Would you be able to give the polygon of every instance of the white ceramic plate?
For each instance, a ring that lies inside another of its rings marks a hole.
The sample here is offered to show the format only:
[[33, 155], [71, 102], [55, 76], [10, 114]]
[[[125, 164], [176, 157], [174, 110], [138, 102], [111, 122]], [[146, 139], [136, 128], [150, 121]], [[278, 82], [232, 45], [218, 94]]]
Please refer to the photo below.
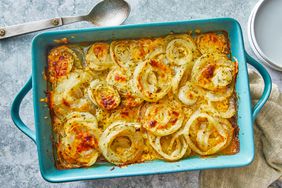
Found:
[[264, 63], [277, 70], [282, 71], [282, 0], [260, 0], [254, 8], [249, 19], [249, 27], [248, 31], [249, 39], [252, 48], [257, 57], [264, 62]]

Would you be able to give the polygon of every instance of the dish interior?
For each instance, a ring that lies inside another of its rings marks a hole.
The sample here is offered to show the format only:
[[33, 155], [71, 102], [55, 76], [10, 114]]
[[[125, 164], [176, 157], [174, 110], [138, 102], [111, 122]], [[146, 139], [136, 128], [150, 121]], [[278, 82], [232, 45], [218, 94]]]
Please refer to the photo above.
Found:
[[[33, 41], [32, 50], [33, 72], [33, 92], [36, 132], [38, 152], [40, 168], [42, 175], [47, 181], [58, 182], [80, 180], [114, 177], [141, 175], [160, 173], [178, 172], [188, 170], [193, 170], [215, 168], [237, 167], [247, 165], [252, 161], [254, 154], [250, 96], [242, 36], [240, 26], [236, 20], [226, 18], [220, 19], [200, 20], [177, 22], [149, 24], [133, 25], [103, 28], [87, 29], [83, 30], [65, 31], [49, 32], [38, 35]], [[40, 102], [40, 99], [46, 97], [47, 82], [42, 76], [47, 64], [47, 55], [50, 48], [58, 45], [54, 40], [66, 38], [72, 43], [89, 42], [125, 39], [156, 37], [167, 35], [172, 32], [175, 33], [183, 33], [198, 29], [202, 32], [217, 31], [223, 30], [228, 33], [231, 45], [230, 49], [233, 56], [237, 58], [239, 71], [238, 72], [236, 86], [236, 92], [238, 96], [238, 106], [237, 121], [240, 131], [238, 136], [240, 141], [240, 152], [234, 155], [213, 157], [214, 158], [205, 158], [193, 157], [174, 162], [168, 162], [157, 160], [130, 165], [125, 168], [113, 167], [113, 165], [108, 163], [99, 163], [93, 168], [83, 168], [60, 170], [56, 169], [52, 149], [52, 142], [50, 138], [52, 134], [51, 118], [49, 110], [45, 103]]]
[[116, 165], [121, 166], [158, 159], [168, 161], [176, 161], [197, 155], [205, 157], [223, 154], [234, 154], [239, 151], [236, 98], [235, 87], [238, 66], [236, 60], [230, 53], [230, 45], [228, 35], [225, 31], [217, 31], [206, 33], [191, 33], [173, 34], [156, 38], [145, 38], [130, 40], [101, 41], [88, 44], [65, 44], [52, 48], [48, 54], [47, 78], [50, 83], [46, 99], [51, 110], [52, 124], [54, 135], [54, 154], [58, 168], [95, 167], [95, 164], [105, 160]]

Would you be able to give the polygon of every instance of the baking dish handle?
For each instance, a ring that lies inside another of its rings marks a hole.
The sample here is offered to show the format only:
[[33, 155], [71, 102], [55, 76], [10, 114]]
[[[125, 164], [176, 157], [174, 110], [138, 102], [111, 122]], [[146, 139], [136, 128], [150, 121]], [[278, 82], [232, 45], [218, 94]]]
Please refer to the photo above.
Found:
[[32, 79], [31, 77], [28, 81], [20, 91], [14, 99], [14, 100], [11, 107], [11, 117], [14, 123], [18, 128], [19, 129], [36, 143], [36, 138], [35, 134], [31, 129], [27, 127], [21, 119], [19, 114], [20, 108], [21, 103], [23, 99], [30, 90], [31, 90], [32, 86]]
[[252, 116], [253, 120], [253, 122], [260, 111], [261, 109], [267, 101], [271, 93], [272, 87], [272, 83], [271, 78], [269, 74], [265, 68], [258, 62], [253, 58], [246, 52], [245, 51], [246, 58], [248, 63], [254, 67], [261, 75], [264, 81], [264, 89], [261, 97], [258, 101], [253, 108]]

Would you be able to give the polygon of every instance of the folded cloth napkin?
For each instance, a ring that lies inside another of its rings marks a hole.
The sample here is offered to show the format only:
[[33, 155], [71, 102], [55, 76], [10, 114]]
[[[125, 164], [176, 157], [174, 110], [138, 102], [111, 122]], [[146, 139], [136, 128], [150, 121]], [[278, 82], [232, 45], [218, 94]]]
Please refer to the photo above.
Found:
[[[199, 179], [201, 188], [263, 188], [268, 187], [277, 180], [282, 182], [282, 96], [277, 85], [273, 84], [273, 87], [270, 98], [261, 111], [256, 119], [254, 127], [255, 139], [255, 157], [253, 162], [249, 166], [240, 168], [218, 169], [201, 171]], [[261, 96], [264, 86], [262, 78], [253, 70], [251, 68], [249, 71], [250, 87], [253, 104], [256, 103]]]

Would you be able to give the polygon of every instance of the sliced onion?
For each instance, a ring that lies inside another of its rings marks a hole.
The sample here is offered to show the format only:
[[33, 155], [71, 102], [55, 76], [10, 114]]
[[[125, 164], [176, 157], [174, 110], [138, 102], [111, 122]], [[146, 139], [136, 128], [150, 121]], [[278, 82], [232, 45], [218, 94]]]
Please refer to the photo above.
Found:
[[80, 70], [76, 70], [60, 81], [54, 89], [52, 93], [51, 92], [50, 101], [51, 106], [56, 114], [56, 115], [60, 116], [64, 116], [71, 111], [81, 111], [79, 112], [90, 111], [90, 113], [93, 109], [93, 106], [91, 102], [88, 98], [86, 94], [85, 90], [88, 85], [88, 84], [92, 79], [92, 75], [87, 72], [84, 72]]
[[102, 152], [104, 157], [110, 162], [117, 165], [123, 165], [133, 163], [139, 161], [142, 154], [144, 146], [142, 134], [140, 131], [140, 124], [136, 123], [130, 123], [122, 121], [117, 121], [108, 126], [107, 128], [102, 134], [100, 138], [99, 147]]
[[226, 87], [231, 84], [234, 79], [235, 79], [236, 71], [235, 63], [228, 59], [227, 56], [220, 54], [206, 54], [198, 58], [193, 66], [191, 78], [194, 83], [204, 88], [212, 91]]
[[157, 104], [153, 103], [147, 104], [144, 106], [145, 110], [144, 116], [142, 118], [142, 123], [143, 127], [153, 134], [157, 136], [163, 136], [171, 134], [177, 131], [182, 125], [184, 119], [184, 115], [182, 111], [181, 106], [175, 102], [170, 102], [166, 101]]
[[185, 137], [190, 148], [195, 152], [201, 155], [209, 155], [214, 154], [222, 150], [228, 146], [232, 140], [234, 129], [229, 121], [225, 119], [219, 118], [215, 118], [207, 114], [196, 111], [188, 120], [185, 125], [183, 129], [183, 133]]
[[145, 55], [144, 48], [140, 43], [140, 42], [133, 40], [124, 40], [120, 41], [113, 41], [110, 46], [110, 54], [113, 61], [121, 68], [127, 71], [133, 71], [135, 68], [138, 62], [144, 59]]
[[99, 138], [101, 134], [100, 130], [97, 128], [97, 120], [92, 114], [88, 113], [82, 113], [74, 112], [68, 117], [64, 125], [62, 137], [59, 143], [57, 148], [58, 158], [61, 163], [65, 168], [69, 168], [87, 166], [92, 166], [96, 161], [99, 155], [99, 148], [98, 144]]
[[204, 112], [205, 111], [211, 113], [215, 116], [223, 118], [229, 118], [233, 117], [236, 113], [236, 102], [234, 98], [235, 97], [231, 97], [221, 101], [208, 101], [208, 105], [204, 105], [202, 108]]
[[75, 63], [76, 64], [78, 61], [80, 65], [80, 61], [76, 54], [73, 50], [66, 46], [62, 46], [54, 48], [50, 51], [50, 52], [48, 56], [48, 77], [50, 82], [56, 82], [70, 73]]
[[234, 80], [231, 84], [226, 87], [219, 89], [218, 89], [214, 91], [207, 91], [205, 95], [205, 97], [206, 97], [208, 101], [222, 101], [230, 97], [234, 92], [234, 85], [235, 81]]
[[179, 89], [179, 85], [184, 75], [187, 70], [187, 65], [182, 65], [180, 66], [174, 67], [174, 76], [173, 76], [171, 84], [172, 84], [172, 90], [174, 94], [178, 94], [177, 93]]
[[147, 133], [150, 146], [163, 158], [168, 161], [175, 161], [181, 159], [185, 154], [188, 155], [189, 155], [191, 151], [184, 136], [181, 134], [176, 133], [168, 136], [164, 136], [164, 137], [153, 135], [155, 134]]
[[107, 69], [113, 65], [113, 64], [109, 51], [109, 44], [105, 43], [94, 43], [89, 49], [86, 55], [86, 63], [89, 68], [96, 71], [102, 71]]
[[233, 78], [232, 67], [219, 67], [219, 68], [215, 70], [214, 75], [211, 80], [213, 83], [215, 85], [221, 88], [222, 87], [224, 87], [230, 84]]
[[120, 94], [124, 94], [127, 93], [128, 87], [128, 81], [130, 80], [130, 76], [126, 74], [128, 73], [127, 72], [117, 67], [115, 68], [113, 68], [108, 74], [106, 80], [109, 85], [114, 86], [118, 90]]
[[162, 48], [157, 48], [154, 50], [150, 52], [152, 53], [149, 53], [146, 57], [146, 59], [153, 60], [160, 62], [162, 62], [167, 65], [168, 63], [166, 57], [165, 50]]
[[108, 74], [106, 79], [108, 84], [114, 86], [118, 91], [120, 95], [122, 105], [126, 106], [127, 107], [134, 107], [140, 105], [144, 100], [139, 97], [132, 91], [130, 86], [131, 84], [130, 80], [130, 76], [124, 71], [122, 69], [116, 68], [117, 69], [112, 69]]
[[154, 102], [158, 101], [168, 93], [171, 87], [172, 72], [170, 68], [162, 62], [154, 60], [148, 60], [140, 63], [136, 68], [133, 75], [132, 86], [132, 91], [136, 93], [142, 98], [147, 101]]
[[110, 110], [114, 109], [119, 106], [120, 102], [120, 98], [119, 94], [116, 89], [106, 83], [106, 82], [98, 80], [95, 80], [91, 82], [89, 87], [88, 90], [88, 95], [92, 102], [96, 105], [106, 110]]
[[167, 44], [166, 47], [166, 56], [168, 60], [170, 65], [172, 66], [174, 71], [174, 75], [172, 81], [172, 91], [176, 94], [178, 90], [178, 87], [187, 69], [192, 65], [189, 64], [192, 64], [192, 60], [196, 57], [196, 50], [197, 52], [196, 46], [192, 38], [187, 34], [180, 34], [178, 35], [168, 35], [165, 39]]
[[189, 106], [190, 106], [196, 103], [198, 100], [203, 94], [203, 90], [197, 86], [192, 83], [188, 81], [186, 84], [179, 89], [178, 97], [180, 101]]
[[166, 37], [167, 44], [166, 49], [166, 56], [168, 59], [172, 64], [180, 66], [183, 65], [190, 63], [193, 59], [194, 58], [193, 55], [194, 51], [196, 51], [196, 46], [193, 40], [189, 35], [185, 34], [180, 34], [182, 35], [170, 35]]

